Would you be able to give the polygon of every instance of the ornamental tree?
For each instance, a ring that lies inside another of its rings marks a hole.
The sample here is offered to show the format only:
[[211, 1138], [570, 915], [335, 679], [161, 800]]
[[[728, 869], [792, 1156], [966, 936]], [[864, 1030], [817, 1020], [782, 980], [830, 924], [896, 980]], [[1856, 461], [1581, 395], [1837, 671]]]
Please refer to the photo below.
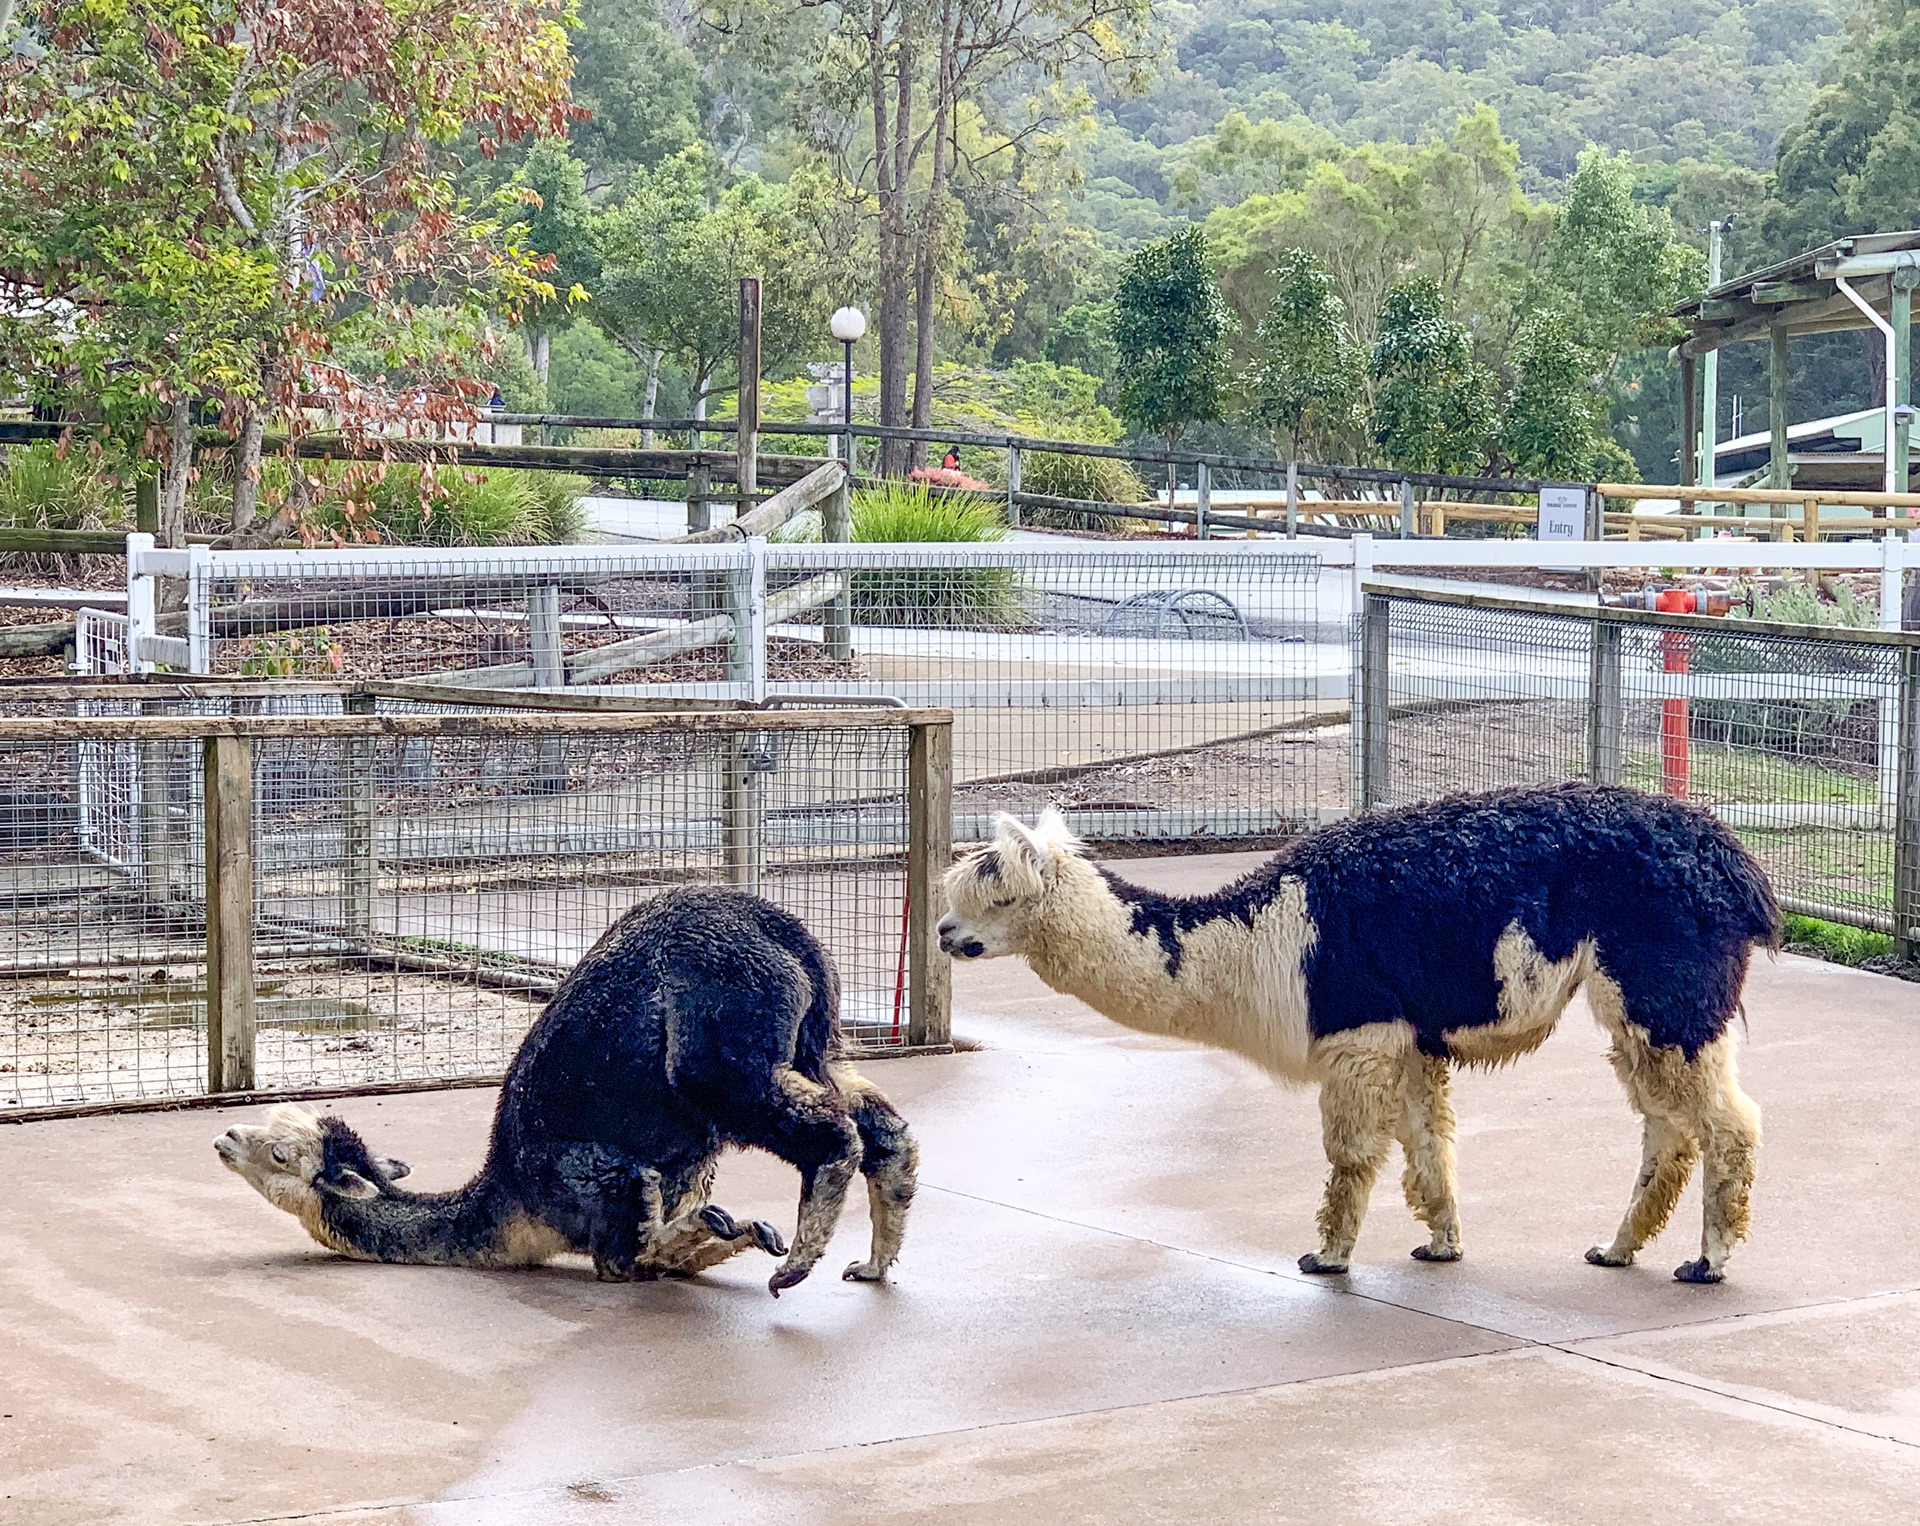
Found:
[[1165, 240], [1142, 248], [1125, 265], [1114, 298], [1114, 340], [1119, 353], [1121, 413], [1137, 428], [1162, 435], [1172, 449], [1187, 424], [1218, 418], [1228, 378], [1227, 340], [1236, 326], [1211, 272], [1205, 233], [1194, 225]]
[[11, 187], [0, 221], [0, 297], [9, 317], [0, 334], [15, 370], [61, 370], [71, 397], [112, 412], [138, 397], [168, 417], [175, 446], [169, 489], [184, 492], [183, 450], [195, 404], [215, 404], [237, 439], [232, 517], [235, 534], [255, 534], [262, 440], [272, 416], [297, 435], [317, 412], [350, 436], [373, 438], [401, 419], [433, 427], [471, 414], [489, 392], [463, 354], [417, 357], [438, 380], [403, 397], [357, 381], [329, 361], [341, 333], [389, 322], [404, 334], [410, 302], [420, 296], [509, 311], [554, 293], [538, 254], [515, 243], [511, 218], [470, 210], [455, 197], [452, 146], [470, 134], [487, 155], [511, 139], [562, 132], [570, 116], [564, 0], [29, 0], [0, 94], [0, 182]]

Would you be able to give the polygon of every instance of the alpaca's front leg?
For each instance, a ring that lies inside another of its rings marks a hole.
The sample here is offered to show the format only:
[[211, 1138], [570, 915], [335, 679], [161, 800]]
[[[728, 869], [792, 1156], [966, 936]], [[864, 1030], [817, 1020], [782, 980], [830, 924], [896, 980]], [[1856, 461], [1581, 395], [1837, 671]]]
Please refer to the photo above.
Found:
[[1410, 1051], [1402, 1066], [1403, 1101], [1398, 1132], [1406, 1162], [1402, 1186], [1409, 1207], [1431, 1230], [1430, 1242], [1411, 1251], [1414, 1258], [1432, 1262], [1457, 1262], [1462, 1256], [1455, 1167], [1455, 1119], [1450, 1098], [1450, 1075], [1447, 1060]]
[[1317, 1047], [1323, 1075], [1320, 1096], [1324, 1147], [1331, 1167], [1318, 1221], [1321, 1250], [1300, 1257], [1300, 1270], [1316, 1275], [1346, 1272], [1375, 1179], [1388, 1154], [1400, 1112], [1400, 1053], [1389, 1051], [1372, 1028], [1322, 1041]]

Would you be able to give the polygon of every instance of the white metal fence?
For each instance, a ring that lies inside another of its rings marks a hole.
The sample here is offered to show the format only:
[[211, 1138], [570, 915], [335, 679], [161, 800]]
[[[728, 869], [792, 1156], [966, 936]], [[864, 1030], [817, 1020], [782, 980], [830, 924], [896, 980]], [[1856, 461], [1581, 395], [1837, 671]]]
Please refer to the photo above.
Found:
[[[1435, 571], [1498, 578], [1520, 568], [1637, 569], [1655, 579], [1668, 569], [1849, 572], [1878, 585], [1883, 628], [1899, 628], [1906, 541], [1781, 545], [1717, 540], [1678, 543], [1382, 540], [1156, 542], [1030, 541], [984, 545], [729, 544], [725, 545], [164, 553], [131, 539], [128, 648], [137, 661], [226, 676], [428, 680], [445, 685], [591, 690], [682, 702], [881, 698], [954, 710], [956, 833], [983, 832], [991, 812], [1060, 804], [1088, 837], [1265, 839], [1347, 812], [1359, 801], [1358, 748], [1347, 722], [1360, 589], [1377, 580], [1412, 586]], [[155, 575], [184, 578], [185, 613], [156, 616]], [[1888, 737], [1898, 718], [1883, 704]]]

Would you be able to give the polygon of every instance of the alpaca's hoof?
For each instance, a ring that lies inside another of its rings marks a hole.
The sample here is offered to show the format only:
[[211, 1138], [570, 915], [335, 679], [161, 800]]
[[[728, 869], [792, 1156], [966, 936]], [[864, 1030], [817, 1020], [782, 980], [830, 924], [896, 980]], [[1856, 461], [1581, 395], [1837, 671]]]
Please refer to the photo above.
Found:
[[1315, 1253], [1307, 1253], [1300, 1257], [1298, 1263], [1300, 1270], [1304, 1273], [1316, 1275], [1326, 1275], [1343, 1274], [1349, 1270], [1346, 1261], [1336, 1262], [1325, 1260]]
[[1413, 1248], [1410, 1254], [1414, 1259], [1434, 1263], [1449, 1263], [1461, 1261], [1464, 1252], [1457, 1246], [1437, 1249], [1430, 1245], [1421, 1245]]
[[865, 1282], [876, 1283], [885, 1281], [885, 1268], [877, 1267], [871, 1262], [855, 1262], [847, 1267], [842, 1274], [843, 1280], [851, 1282]]
[[811, 1270], [811, 1266], [796, 1266], [790, 1263], [779, 1268], [769, 1280], [768, 1287], [771, 1294], [777, 1298], [782, 1290], [796, 1285], [806, 1279]]
[[1617, 1268], [1631, 1266], [1634, 1260], [1634, 1252], [1616, 1252], [1605, 1246], [1594, 1246], [1585, 1253], [1585, 1258], [1588, 1263], [1596, 1266]]
[[729, 1241], [736, 1240], [746, 1233], [726, 1210], [717, 1205], [709, 1204], [700, 1209], [699, 1216], [704, 1226], [718, 1238]]
[[1715, 1268], [1703, 1257], [1683, 1264], [1675, 1269], [1674, 1276], [1677, 1280], [1687, 1283], [1702, 1284], [1713, 1284], [1721, 1282], [1724, 1277], [1724, 1272]]
[[755, 1220], [748, 1225], [745, 1232], [750, 1235], [757, 1246], [768, 1254], [775, 1256], [784, 1256], [789, 1248], [783, 1237], [775, 1227], [763, 1221]]

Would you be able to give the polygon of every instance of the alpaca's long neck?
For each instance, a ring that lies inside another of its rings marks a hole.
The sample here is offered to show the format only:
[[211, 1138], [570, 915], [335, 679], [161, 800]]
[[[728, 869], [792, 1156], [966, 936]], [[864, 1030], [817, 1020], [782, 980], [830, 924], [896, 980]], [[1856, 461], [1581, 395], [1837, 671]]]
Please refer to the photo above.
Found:
[[1029, 963], [1047, 984], [1075, 996], [1119, 1022], [1156, 1033], [1180, 1030], [1188, 1007], [1208, 999], [1217, 970], [1196, 968], [1185, 957], [1174, 957], [1147, 917], [1136, 931], [1136, 911], [1153, 905], [1152, 897], [1128, 902], [1093, 867], [1073, 861], [1060, 869], [1061, 881], [1047, 903], [1048, 915], [1033, 928]]
[[360, 1200], [331, 1198], [321, 1200], [318, 1225], [308, 1224], [315, 1237], [341, 1253], [367, 1260], [396, 1263], [478, 1266], [501, 1265], [514, 1258], [506, 1253], [514, 1217], [505, 1200], [484, 1174], [463, 1187], [448, 1193], [415, 1194], [390, 1189], [377, 1198]]
[[1237, 1051], [1285, 1077], [1305, 1077], [1310, 1043], [1303, 956], [1315, 938], [1298, 881], [1281, 879], [1268, 903], [1250, 912], [1208, 914], [1209, 907], [1143, 892], [1125, 900], [1094, 867], [1076, 862], [1066, 867], [1043, 916], [1029, 931], [1028, 963], [1043, 980], [1125, 1026]]

